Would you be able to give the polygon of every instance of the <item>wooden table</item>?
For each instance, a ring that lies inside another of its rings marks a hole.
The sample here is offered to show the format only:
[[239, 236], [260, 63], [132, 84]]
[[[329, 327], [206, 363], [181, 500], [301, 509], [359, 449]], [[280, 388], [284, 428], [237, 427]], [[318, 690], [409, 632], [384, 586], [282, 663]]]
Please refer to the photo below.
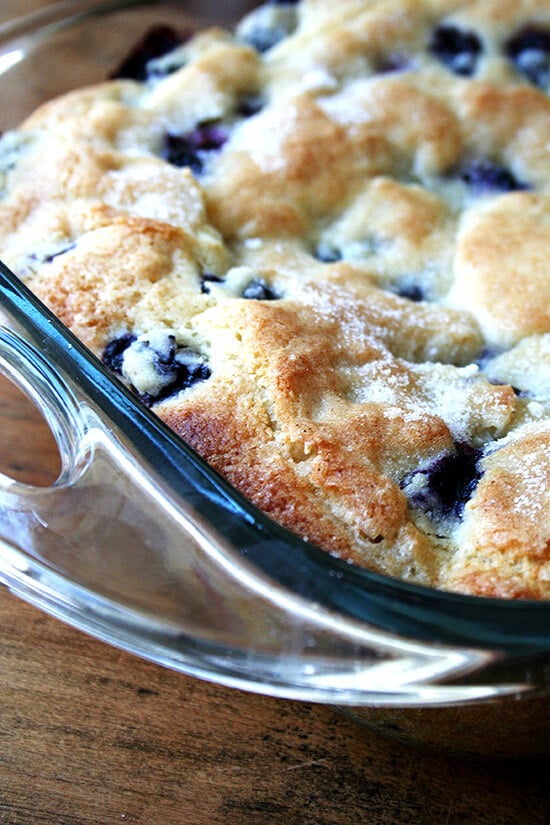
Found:
[[[537, 825], [550, 822], [547, 761], [494, 763], [418, 752], [359, 727], [333, 709], [252, 695], [201, 682], [169, 671], [98, 642], [27, 605], [0, 586], [0, 825], [269, 825], [357, 825]], [[44, 484], [54, 479], [58, 463], [52, 437], [35, 409], [4, 378], [0, 382], [0, 469], [26, 482]], [[24, 10], [19, 0], [3, 0], [0, 21]], [[47, 5], [48, 0], [26, 0], [26, 9]]]

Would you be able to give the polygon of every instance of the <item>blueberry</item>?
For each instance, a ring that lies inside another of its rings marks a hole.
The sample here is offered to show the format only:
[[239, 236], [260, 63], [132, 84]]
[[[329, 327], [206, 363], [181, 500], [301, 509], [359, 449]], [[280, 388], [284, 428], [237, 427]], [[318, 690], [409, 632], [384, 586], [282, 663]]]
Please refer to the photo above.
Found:
[[276, 292], [267, 284], [265, 280], [260, 278], [250, 281], [249, 283], [244, 289], [241, 296], [246, 299], [257, 300], [275, 300], [279, 298]]
[[520, 398], [534, 398], [534, 393], [528, 390], [523, 390], [515, 386], [510, 385], [515, 395]]
[[482, 451], [465, 442], [457, 442], [453, 452], [440, 457], [427, 467], [415, 471], [407, 476], [402, 485], [412, 505], [418, 508], [436, 520], [450, 517], [461, 519], [465, 505], [471, 496], [481, 476], [479, 465]]
[[44, 263], [50, 263], [56, 258], [70, 251], [76, 247], [76, 243], [72, 242], [74, 243], [70, 243], [56, 251], [49, 254], [44, 258]]
[[481, 41], [475, 32], [462, 30], [452, 24], [442, 24], [434, 30], [429, 46], [429, 51], [452, 72], [461, 76], [471, 76], [475, 72], [477, 61], [482, 51]]
[[236, 113], [242, 117], [248, 118], [257, 114], [264, 108], [264, 99], [259, 95], [249, 95], [241, 98], [241, 99], [238, 103]]
[[381, 57], [377, 62], [375, 66], [376, 72], [384, 74], [405, 71], [411, 66], [410, 57], [400, 53], [394, 53]]
[[223, 127], [215, 123], [200, 124], [190, 132], [182, 135], [167, 133], [164, 138], [161, 154], [162, 158], [173, 165], [179, 167], [189, 167], [197, 176], [203, 172], [205, 162], [209, 155], [216, 152], [224, 145], [228, 138], [228, 133]]
[[528, 184], [518, 180], [512, 172], [505, 167], [490, 160], [484, 159], [478, 159], [470, 162], [459, 170], [459, 177], [473, 190], [478, 193], [494, 191], [497, 192], [508, 192], [529, 189]]
[[491, 360], [501, 354], [503, 350], [493, 346], [485, 345], [481, 350], [476, 360], [476, 363], [482, 371], [485, 371], [487, 367], [487, 362]]
[[151, 406], [155, 403], [210, 377], [211, 371], [204, 358], [192, 348], [178, 344], [175, 336], [164, 331], [152, 331], [149, 335], [137, 337], [129, 332], [111, 341], [105, 348], [102, 358], [103, 363], [117, 374], [122, 376], [133, 391], [144, 404]]
[[414, 302], [419, 302], [426, 299], [426, 295], [421, 287], [411, 282], [407, 282], [398, 286], [396, 293], [399, 296]]
[[210, 287], [207, 285], [210, 283], [219, 283], [223, 282], [223, 278], [212, 273], [203, 273], [201, 276], [201, 292], [205, 294], [210, 294]]
[[287, 2], [269, 2], [256, 9], [249, 18], [244, 20], [238, 30], [239, 35], [246, 43], [254, 48], [260, 53], [265, 53], [294, 32], [297, 24], [297, 15], [294, 7], [297, 3]]
[[518, 31], [505, 45], [505, 53], [515, 66], [518, 71], [537, 87], [546, 88], [550, 82], [550, 29], [531, 26]]
[[262, 27], [251, 32], [247, 39], [248, 44], [254, 47], [258, 52], [262, 54], [268, 51], [284, 39], [287, 34], [284, 29], [277, 27], [266, 28]]
[[166, 25], [159, 25], [151, 28], [117, 68], [109, 75], [110, 79], [122, 78], [143, 81], [149, 76], [148, 65], [154, 59], [169, 53], [189, 39], [191, 32], [181, 34], [171, 27]]
[[515, 386], [511, 385], [504, 381], [488, 376], [488, 380], [491, 385], [498, 386], [510, 386], [510, 387], [516, 396], [521, 398], [532, 397], [532, 392], [522, 390]]
[[190, 387], [196, 383], [208, 379], [211, 374], [211, 370], [204, 362], [196, 352], [189, 348], [178, 348], [175, 341], [172, 337], [172, 345], [167, 353], [157, 353], [155, 360], [155, 367], [159, 376], [167, 380], [164, 386], [157, 393], [144, 392], [139, 394], [140, 400], [148, 406], [152, 405], [181, 391]]
[[335, 263], [342, 260], [342, 252], [334, 245], [326, 242], [322, 242], [313, 250], [313, 254], [316, 259], [323, 263]]
[[103, 364], [117, 374], [121, 375], [124, 353], [127, 348], [136, 340], [136, 336], [131, 333], [126, 333], [121, 336], [109, 342], [106, 346], [101, 357]]
[[49, 253], [44, 251], [42, 253], [36, 252], [31, 253], [28, 257], [29, 261], [36, 262], [43, 264], [51, 263], [56, 258], [70, 251], [76, 247], [76, 243], [69, 243], [64, 246], [60, 246]]

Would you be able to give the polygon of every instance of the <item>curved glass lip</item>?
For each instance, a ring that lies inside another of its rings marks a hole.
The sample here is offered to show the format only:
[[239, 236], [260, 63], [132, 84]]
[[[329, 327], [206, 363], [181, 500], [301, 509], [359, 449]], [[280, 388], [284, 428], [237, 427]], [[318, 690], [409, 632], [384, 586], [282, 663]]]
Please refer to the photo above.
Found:
[[[153, 468], [178, 490], [178, 462], [184, 461], [193, 467], [198, 480], [205, 486], [205, 501], [212, 502], [206, 490], [215, 491], [225, 508], [256, 532], [264, 543], [241, 548], [242, 556], [278, 584], [344, 616], [359, 620], [404, 639], [415, 639], [439, 645], [460, 645], [496, 651], [510, 657], [541, 656], [550, 651], [550, 603], [530, 600], [511, 600], [464, 595], [407, 583], [345, 562], [306, 542], [273, 522], [233, 488], [157, 417], [142, 405], [18, 280], [5, 265], [0, 263], [0, 297], [19, 325], [33, 339], [40, 340], [48, 358], [78, 379], [85, 393], [105, 409], [108, 417], [124, 430], [130, 429], [136, 442], [146, 450], [151, 443], [164, 461]], [[48, 8], [28, 14], [0, 26], [0, 47], [28, 33], [38, 37], [67, 26], [88, 16], [135, 7], [159, 5], [160, 0], [62, 0]]]

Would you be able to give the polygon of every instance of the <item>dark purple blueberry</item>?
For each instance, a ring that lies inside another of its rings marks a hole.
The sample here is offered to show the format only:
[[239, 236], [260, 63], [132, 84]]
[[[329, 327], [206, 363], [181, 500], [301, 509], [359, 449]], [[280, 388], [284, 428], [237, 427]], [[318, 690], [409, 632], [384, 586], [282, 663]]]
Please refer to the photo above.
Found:
[[[158, 335], [151, 340], [142, 338], [138, 339], [134, 334], [126, 333], [110, 342], [105, 348], [101, 361], [116, 374], [124, 376], [133, 390], [143, 403], [149, 406], [176, 393], [210, 377], [211, 371], [199, 353], [188, 347], [178, 345], [174, 335]], [[139, 374], [140, 370], [139, 366], [141, 358], [146, 372], [152, 367], [161, 381], [154, 381], [155, 392], [139, 391], [132, 385], [133, 377], [131, 364], [133, 360], [134, 369], [137, 360]], [[133, 357], [129, 358], [129, 350]]]
[[56, 258], [70, 251], [76, 247], [76, 243], [72, 242], [63, 247], [59, 247], [56, 251], [49, 253], [45, 255], [40, 255], [37, 253], [31, 253], [29, 256], [29, 260], [43, 264], [46, 263], [50, 263]]
[[534, 393], [530, 391], [526, 390], [523, 390], [515, 386], [511, 385], [510, 385], [515, 395], [520, 398], [532, 398], [534, 397]]
[[452, 24], [442, 24], [433, 31], [432, 38], [429, 44], [429, 51], [452, 72], [458, 75], [467, 77], [474, 74], [478, 59], [482, 51], [482, 42], [475, 32], [460, 29]]
[[399, 53], [392, 53], [379, 58], [375, 66], [376, 72], [384, 74], [405, 71], [410, 67], [411, 63], [410, 58], [406, 55]]
[[[409, 488], [408, 496], [411, 504], [436, 520], [444, 518], [461, 518], [465, 505], [471, 496], [481, 476], [479, 461], [483, 452], [467, 443], [460, 442], [455, 444], [455, 451], [439, 458], [426, 468], [416, 470], [405, 479], [402, 486], [405, 491]], [[418, 484], [418, 476], [422, 477], [423, 484]]]
[[270, 28], [259, 27], [248, 34], [247, 43], [254, 48], [261, 54], [267, 52], [286, 37], [286, 32], [282, 29], [274, 27]]
[[503, 350], [493, 346], [484, 346], [480, 352], [477, 359], [477, 363], [481, 369], [485, 368], [487, 361], [491, 360], [501, 354]]
[[489, 192], [507, 192], [525, 190], [529, 188], [528, 184], [518, 180], [510, 170], [499, 164], [487, 159], [477, 159], [463, 166], [459, 171], [459, 177], [476, 193]]
[[414, 302], [419, 302], [425, 300], [426, 296], [422, 288], [412, 282], [407, 282], [398, 286], [396, 293], [399, 297], [402, 297]]
[[550, 82], [550, 29], [534, 26], [528, 26], [515, 34], [505, 45], [505, 53], [519, 72], [537, 87], [546, 88]]
[[[295, 31], [297, 23], [296, 11], [293, 7], [297, 3], [285, 2], [269, 2], [258, 8], [246, 25], [240, 29], [240, 34], [246, 42], [260, 53], [264, 54]], [[277, 6], [277, 11], [273, 8]]]
[[209, 294], [210, 290], [209, 283], [219, 283], [223, 282], [223, 278], [212, 273], [203, 273], [201, 276], [201, 292], [205, 294]]
[[140, 394], [139, 397], [142, 402], [149, 407], [156, 403], [192, 386], [197, 383], [208, 379], [211, 375], [211, 370], [205, 363], [197, 361], [191, 364], [186, 364], [180, 363], [175, 360], [171, 362], [163, 362], [159, 359], [157, 363], [157, 367], [159, 374], [165, 377], [171, 377], [172, 379], [160, 392], [154, 395], [147, 393]]
[[238, 103], [236, 113], [242, 117], [248, 118], [258, 114], [263, 109], [265, 102], [263, 98], [259, 95], [249, 95], [241, 98], [241, 99]]
[[219, 124], [213, 123], [199, 125], [190, 132], [182, 135], [167, 133], [164, 138], [161, 155], [164, 160], [177, 167], [189, 167], [197, 176], [203, 172], [205, 160], [212, 154], [220, 150], [228, 138], [227, 130]]
[[185, 64], [182, 54], [174, 51], [167, 56], [154, 59], [147, 64], [147, 80], [157, 81], [167, 77], [182, 68]]
[[[143, 358], [145, 364], [151, 363], [157, 375], [162, 379], [160, 388], [153, 393], [146, 390], [137, 393], [141, 401], [149, 406], [197, 383], [210, 377], [211, 371], [200, 355], [191, 348], [184, 346], [179, 346], [174, 335], [166, 335], [155, 341], [147, 339], [139, 339], [134, 345], [137, 357]], [[123, 366], [123, 373], [127, 379], [131, 381], [126, 362]]]
[[50, 263], [56, 258], [72, 250], [76, 247], [76, 243], [72, 242], [57, 251], [50, 254], [45, 257], [44, 263]]
[[[167, 338], [168, 346], [161, 351], [156, 351], [155, 363], [155, 367], [158, 374], [163, 377], [170, 376], [177, 371], [177, 365], [175, 361], [175, 357], [177, 352], [177, 342], [174, 335], [168, 335]], [[150, 342], [145, 342], [146, 347]]]
[[531, 397], [531, 393], [509, 384], [508, 382], [498, 379], [491, 375], [492, 366], [490, 362], [501, 354], [503, 350], [490, 347], [484, 347], [475, 362], [479, 368], [485, 375], [490, 384], [497, 386], [510, 386], [517, 397]]
[[523, 390], [504, 381], [498, 379], [492, 378], [489, 375], [488, 380], [491, 385], [498, 386], [510, 386], [516, 396], [521, 398], [532, 397], [532, 393]]
[[118, 375], [122, 374], [122, 368], [124, 353], [127, 348], [136, 340], [136, 336], [131, 333], [126, 333], [121, 336], [109, 342], [106, 346], [101, 357], [102, 363]]
[[257, 300], [277, 300], [279, 296], [266, 282], [265, 280], [260, 278], [250, 281], [249, 283], [244, 289], [241, 296], [246, 299]]
[[167, 54], [189, 39], [191, 32], [179, 33], [171, 27], [166, 25], [159, 25], [151, 28], [137, 45], [131, 51], [119, 66], [109, 75], [110, 79], [122, 78], [143, 81], [149, 76], [148, 65], [151, 61]]
[[321, 242], [313, 252], [314, 257], [322, 263], [335, 263], [343, 259], [342, 252], [333, 244]]

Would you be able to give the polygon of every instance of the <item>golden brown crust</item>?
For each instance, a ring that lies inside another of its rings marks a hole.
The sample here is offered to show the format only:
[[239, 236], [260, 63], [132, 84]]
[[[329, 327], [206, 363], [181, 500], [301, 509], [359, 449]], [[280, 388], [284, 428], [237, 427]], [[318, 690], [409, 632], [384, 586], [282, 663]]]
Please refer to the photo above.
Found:
[[499, 347], [508, 347], [531, 335], [547, 332], [550, 328], [550, 281], [547, 264], [550, 257], [550, 203], [547, 196], [525, 193], [513, 193], [497, 202], [475, 212], [471, 210], [464, 220], [458, 235], [455, 268], [456, 277], [452, 292], [456, 304], [470, 308], [475, 315], [488, 342]]

